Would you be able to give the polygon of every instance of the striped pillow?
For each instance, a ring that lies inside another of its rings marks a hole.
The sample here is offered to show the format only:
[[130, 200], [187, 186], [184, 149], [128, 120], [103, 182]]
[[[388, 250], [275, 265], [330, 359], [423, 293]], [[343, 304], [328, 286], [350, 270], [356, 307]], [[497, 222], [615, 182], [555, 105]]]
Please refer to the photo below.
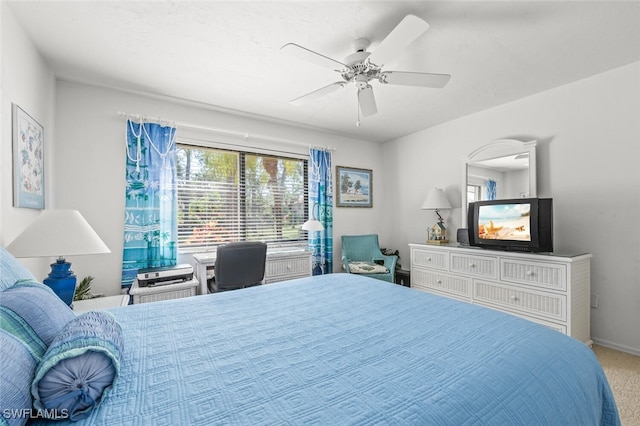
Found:
[[10, 334], [0, 330], [0, 357], [2, 364], [0, 371], [0, 406], [2, 410], [0, 417], [0, 425], [18, 426], [25, 425], [29, 417], [32, 406], [32, 400], [30, 390], [30, 386], [34, 376], [37, 362], [28, 349], [21, 341]]
[[19, 339], [25, 344], [32, 355], [39, 361], [48, 347], [66, 324], [75, 317], [73, 311], [46, 285], [33, 281], [21, 281], [1, 292], [0, 303], [0, 328]]

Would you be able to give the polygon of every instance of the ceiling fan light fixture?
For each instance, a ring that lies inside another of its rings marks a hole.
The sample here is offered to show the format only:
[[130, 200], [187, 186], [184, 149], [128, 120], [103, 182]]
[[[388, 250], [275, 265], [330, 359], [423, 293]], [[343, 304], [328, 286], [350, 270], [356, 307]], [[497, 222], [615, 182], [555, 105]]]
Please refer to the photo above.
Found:
[[[358, 90], [358, 112], [362, 112], [362, 116], [368, 116], [378, 113], [372, 87], [369, 83], [374, 79], [383, 84], [400, 85], [418, 87], [443, 88], [448, 82], [451, 75], [415, 72], [382, 71], [383, 65], [416, 39], [429, 28], [429, 24], [417, 16], [407, 15], [378, 45], [372, 53], [366, 50], [370, 45], [370, 41], [365, 38], [359, 38], [353, 41], [354, 53], [346, 57], [343, 63], [293, 43], [289, 43], [283, 46], [281, 50], [294, 56], [318, 64], [325, 64], [331, 66], [343, 79], [343, 83], [333, 83], [290, 101], [296, 105], [323, 96], [340, 88], [349, 83], [353, 82]], [[344, 66], [340, 71], [334, 68], [335, 64], [340, 64]], [[360, 121], [358, 116], [358, 126]]]

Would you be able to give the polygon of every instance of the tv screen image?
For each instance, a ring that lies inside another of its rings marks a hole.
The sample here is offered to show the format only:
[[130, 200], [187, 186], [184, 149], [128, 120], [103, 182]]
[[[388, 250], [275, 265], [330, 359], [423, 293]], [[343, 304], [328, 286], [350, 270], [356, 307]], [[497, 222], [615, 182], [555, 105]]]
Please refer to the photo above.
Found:
[[519, 203], [517, 204], [508, 204], [486, 205], [479, 206], [478, 219], [478, 237], [482, 239], [524, 241], [531, 242], [531, 205], [528, 203]]

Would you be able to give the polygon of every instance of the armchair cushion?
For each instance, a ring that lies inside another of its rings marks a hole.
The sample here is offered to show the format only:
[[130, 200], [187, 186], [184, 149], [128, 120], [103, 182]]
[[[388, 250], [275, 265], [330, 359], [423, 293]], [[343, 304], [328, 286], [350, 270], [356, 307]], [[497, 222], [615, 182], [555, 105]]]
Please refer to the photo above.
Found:
[[371, 274], [382, 273], [386, 274], [389, 273], [389, 269], [383, 265], [378, 264], [373, 262], [359, 261], [348, 262], [348, 264], [350, 273], [361, 274]]

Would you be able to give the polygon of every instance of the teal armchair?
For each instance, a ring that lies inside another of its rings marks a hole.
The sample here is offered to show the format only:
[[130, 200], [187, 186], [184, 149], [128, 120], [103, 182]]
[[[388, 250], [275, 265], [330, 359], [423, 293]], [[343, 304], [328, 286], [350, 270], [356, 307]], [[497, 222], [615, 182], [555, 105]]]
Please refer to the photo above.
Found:
[[[381, 253], [377, 234], [369, 234], [367, 235], [344, 235], [341, 237], [342, 249], [342, 261], [344, 269], [347, 273], [357, 273], [360, 275], [366, 276], [394, 283], [395, 271], [397, 256], [393, 255], [385, 255]], [[368, 265], [363, 268], [360, 268], [360, 272], [352, 272], [349, 264], [355, 262], [366, 262], [373, 266], [377, 263], [382, 263], [388, 272], [367, 273]]]

